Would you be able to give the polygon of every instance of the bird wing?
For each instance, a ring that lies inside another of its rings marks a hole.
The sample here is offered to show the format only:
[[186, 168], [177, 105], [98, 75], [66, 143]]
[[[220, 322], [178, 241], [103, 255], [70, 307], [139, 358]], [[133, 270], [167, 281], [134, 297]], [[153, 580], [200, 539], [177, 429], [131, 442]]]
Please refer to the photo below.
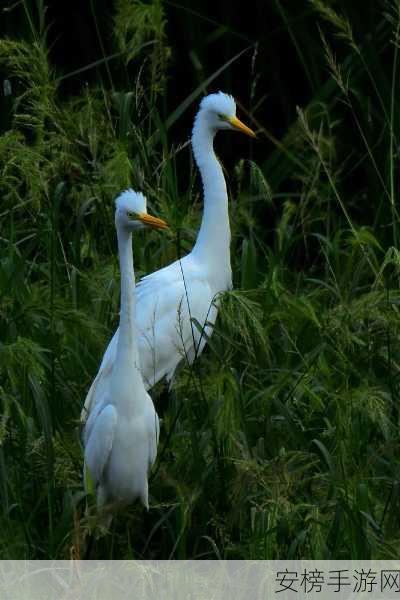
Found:
[[[204, 324], [216, 322], [217, 309], [213, 303], [214, 297], [205, 272], [196, 263], [189, 254], [187, 257], [143, 278], [136, 286], [136, 321], [139, 337], [139, 353], [144, 384], [147, 390], [165, 376], [170, 381], [177, 366], [183, 360], [187, 360], [190, 365], [203, 349], [207, 338], [212, 333], [212, 326]], [[105, 353], [97, 375], [87, 395], [81, 417], [85, 421], [95, 405], [102, 401], [107, 393], [117, 349], [118, 335], [117, 329]]]
[[92, 427], [89, 437], [85, 446], [85, 464], [87, 465], [93, 484], [97, 487], [101, 479], [112, 449], [116, 428], [118, 418], [116, 408], [108, 403], [98, 415]]
[[189, 255], [167, 267], [142, 279], [137, 287], [136, 322], [140, 333], [139, 350], [143, 380], [148, 389], [165, 376], [170, 380], [177, 366], [184, 359], [190, 363], [203, 348], [207, 335], [211, 335], [211, 329], [206, 327], [203, 335], [200, 330], [206, 321], [213, 323], [216, 317], [216, 309], [213, 303], [213, 294], [206, 274]]
[[150, 471], [150, 469], [154, 463], [156, 459], [157, 455], [157, 450], [159, 438], [159, 433], [160, 429], [159, 420], [158, 416], [154, 408], [149, 415], [147, 423], [148, 423], [149, 443], [149, 463], [148, 467]]
[[118, 338], [118, 333], [119, 329], [117, 329], [108, 345], [97, 374], [87, 394], [83, 408], [81, 412], [81, 419], [82, 423], [85, 423], [91, 413], [94, 406], [100, 406], [108, 391], [111, 378], [113, 364], [116, 354]]

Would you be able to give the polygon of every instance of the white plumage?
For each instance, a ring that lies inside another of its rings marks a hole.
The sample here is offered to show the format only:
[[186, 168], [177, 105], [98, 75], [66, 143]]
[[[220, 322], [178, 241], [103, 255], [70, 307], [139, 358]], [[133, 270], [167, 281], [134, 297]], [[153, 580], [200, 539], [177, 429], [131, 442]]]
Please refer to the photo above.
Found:
[[96, 489], [98, 506], [107, 505], [114, 507], [127, 505], [139, 497], [148, 508], [148, 471], [156, 459], [159, 430], [159, 421], [152, 401], [145, 388], [139, 366], [135, 308], [136, 298], [132, 251], [132, 230], [145, 225], [162, 229], [167, 227], [164, 222], [147, 214], [146, 209], [146, 201], [143, 195], [130, 190], [120, 195], [116, 202], [116, 224], [121, 275], [121, 305], [119, 335], [115, 348], [113, 367], [108, 376], [103, 379], [101, 389], [94, 388], [94, 407], [85, 425], [83, 438], [85, 449], [85, 466]]
[[[204, 97], [195, 119], [191, 140], [195, 159], [201, 174], [204, 192], [204, 211], [200, 229], [194, 249], [182, 259], [141, 279], [137, 286], [136, 320], [139, 337], [139, 353], [141, 370], [147, 390], [165, 376], [170, 381], [179, 362], [184, 359], [191, 363], [201, 352], [217, 318], [217, 297], [220, 292], [230, 289], [232, 284], [230, 260], [230, 233], [227, 190], [221, 166], [214, 153], [213, 138], [219, 129], [235, 129], [252, 136], [256, 135], [236, 118], [236, 106], [233, 97], [221, 92]], [[117, 329], [104, 356], [97, 375], [87, 396], [82, 416], [84, 421], [97, 404], [98, 398], [103, 396], [112, 375], [119, 334]]]

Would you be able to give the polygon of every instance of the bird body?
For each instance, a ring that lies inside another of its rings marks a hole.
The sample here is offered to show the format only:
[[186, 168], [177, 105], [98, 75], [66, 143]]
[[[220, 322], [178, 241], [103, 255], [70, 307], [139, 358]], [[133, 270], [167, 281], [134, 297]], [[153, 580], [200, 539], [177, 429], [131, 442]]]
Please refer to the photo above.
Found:
[[[230, 233], [227, 190], [222, 168], [214, 152], [213, 140], [218, 129], [236, 129], [254, 137], [253, 132], [236, 118], [236, 106], [232, 97], [220, 92], [206, 97], [202, 100], [199, 111], [195, 119], [192, 135], [192, 145], [194, 156], [202, 178], [204, 197], [204, 211], [201, 225], [195, 245], [191, 252], [181, 259], [141, 279], [137, 286], [137, 299], [136, 320], [139, 338], [138, 343], [139, 357], [144, 384], [148, 390], [164, 376], [171, 380], [178, 364], [184, 359], [190, 364], [202, 351], [207, 339], [212, 333], [218, 310], [218, 294], [231, 288], [232, 282], [230, 259]], [[112, 338], [86, 400], [82, 418], [86, 418], [95, 409], [95, 398], [104, 394], [113, 371], [119, 336], [118, 329]]]
[[85, 461], [97, 491], [98, 506], [110, 504], [114, 507], [120, 507], [132, 503], [136, 498], [140, 498], [144, 506], [148, 509], [148, 473], [156, 458], [159, 432], [159, 424], [158, 417], [150, 399], [146, 409], [141, 413], [125, 418], [112, 403], [106, 404], [96, 419], [90, 434], [85, 452]]
[[160, 228], [167, 227], [163, 221], [150, 217], [145, 211], [145, 198], [141, 195], [128, 190], [117, 199], [116, 224], [121, 274], [121, 305], [119, 335], [116, 345], [112, 372], [104, 381], [101, 389], [94, 389], [94, 408], [85, 424], [83, 440], [85, 448], [85, 466], [96, 489], [98, 504], [116, 507], [128, 505], [139, 496], [143, 503], [148, 509], [148, 472], [156, 458], [159, 432], [159, 420], [152, 401], [144, 385], [139, 364], [135, 308], [136, 302], [131, 238], [133, 229], [141, 223]]

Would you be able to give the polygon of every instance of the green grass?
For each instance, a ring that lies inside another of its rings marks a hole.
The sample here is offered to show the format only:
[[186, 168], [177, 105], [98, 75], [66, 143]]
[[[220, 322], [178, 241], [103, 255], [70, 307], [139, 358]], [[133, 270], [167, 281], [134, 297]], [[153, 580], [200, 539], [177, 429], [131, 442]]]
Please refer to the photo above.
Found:
[[[110, 532], [104, 535], [97, 522], [93, 497], [84, 495], [78, 416], [108, 340], [118, 321], [119, 279], [113, 219], [113, 197], [128, 185], [145, 191], [152, 211], [170, 222], [172, 234], [146, 233], [133, 241], [137, 276], [161, 267], [192, 248], [202, 211], [201, 186], [179, 119], [194, 114], [200, 96], [232, 69], [239, 55], [232, 54], [194, 85], [195, 92], [176, 106], [169, 106], [165, 94], [172, 84], [174, 40], [168, 38], [166, 4], [119, 1], [108, 34], [114, 50], [80, 71], [102, 68], [103, 78], [66, 98], [61, 89], [68, 74], [55, 72], [48, 57], [44, 5], [24, 1], [27, 34], [20, 39], [0, 39], [0, 67], [10, 81], [12, 92], [0, 139], [0, 499], [0, 558], [83, 558], [90, 534], [95, 533], [90, 558], [165, 558], [338, 559], [400, 558], [400, 445], [399, 426], [400, 358], [398, 173], [399, 106], [397, 78], [400, 13], [398, 2], [377, 3], [372, 33], [348, 3], [308, 2], [296, 13], [276, 1], [277, 14], [312, 94], [279, 140], [259, 111], [266, 92], [256, 75], [263, 66], [254, 61], [251, 120], [260, 132], [255, 161], [239, 156], [229, 175], [234, 291], [224, 295], [217, 328], [206, 350], [191, 370], [183, 365], [170, 391], [160, 383], [152, 394], [162, 422], [158, 461], [151, 477], [149, 514], [136, 504], [115, 519]], [[240, 34], [213, 23], [215, 36], [207, 41]], [[218, 149], [237, 141], [220, 134]]]

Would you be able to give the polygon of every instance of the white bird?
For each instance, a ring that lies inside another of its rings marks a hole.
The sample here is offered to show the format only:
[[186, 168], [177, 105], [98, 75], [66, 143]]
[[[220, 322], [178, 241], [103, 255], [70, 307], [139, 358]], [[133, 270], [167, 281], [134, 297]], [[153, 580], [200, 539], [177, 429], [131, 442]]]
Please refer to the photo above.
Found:
[[144, 505], [148, 508], [148, 471], [156, 459], [159, 431], [159, 420], [152, 401], [144, 385], [139, 365], [138, 342], [135, 320], [135, 307], [136, 299], [132, 249], [132, 230], [146, 226], [161, 229], [167, 228], [166, 223], [160, 219], [148, 215], [146, 209], [146, 200], [142, 194], [127, 190], [116, 199], [115, 223], [117, 232], [121, 282], [121, 303], [119, 333], [116, 345], [112, 371], [102, 387], [102, 396], [97, 396], [96, 410], [91, 412], [84, 429], [85, 462], [84, 475], [86, 481], [86, 469], [88, 469], [91, 480], [96, 489], [98, 506], [109, 505], [117, 507], [127, 505], [139, 497]]
[[[227, 190], [222, 168], [214, 152], [213, 141], [218, 130], [237, 130], [255, 138], [255, 133], [236, 117], [236, 105], [232, 96], [220, 92], [203, 98], [194, 122], [191, 141], [195, 159], [201, 175], [204, 192], [204, 211], [201, 225], [195, 245], [191, 252], [181, 259], [141, 279], [137, 286], [137, 300], [136, 319], [139, 336], [139, 355], [143, 379], [148, 390], [165, 375], [170, 381], [178, 364], [185, 358], [190, 365], [203, 349], [207, 339], [211, 334], [217, 315], [217, 295], [232, 287], [230, 256], [230, 232]], [[104, 356], [97, 375], [88, 393], [82, 415], [83, 422], [96, 405], [98, 397], [102, 397], [113, 372], [119, 333], [117, 329]]]

